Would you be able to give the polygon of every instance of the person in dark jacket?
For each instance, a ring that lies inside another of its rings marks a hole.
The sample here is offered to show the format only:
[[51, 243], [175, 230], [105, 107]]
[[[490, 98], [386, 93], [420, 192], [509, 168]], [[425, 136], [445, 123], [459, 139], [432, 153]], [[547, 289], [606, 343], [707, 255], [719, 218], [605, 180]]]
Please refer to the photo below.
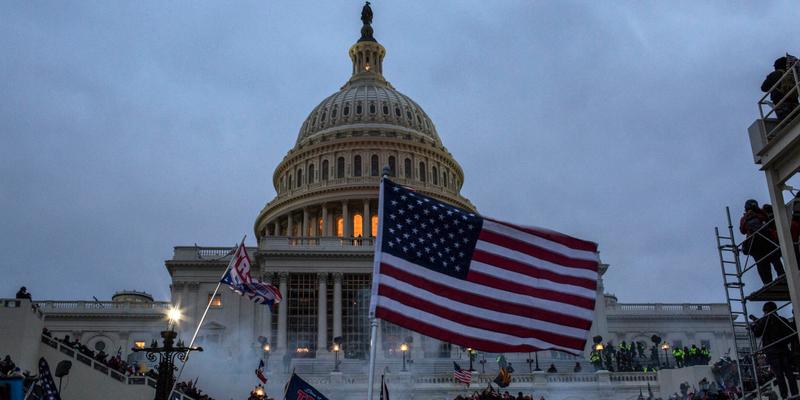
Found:
[[796, 334], [792, 328], [789, 321], [777, 314], [777, 305], [773, 302], [766, 302], [762, 309], [764, 314], [760, 320], [751, 315], [750, 318], [756, 321], [750, 326], [755, 336], [761, 339], [763, 352], [774, 375], [782, 398], [787, 398], [787, 380], [788, 382], [788, 391], [793, 396], [798, 395], [798, 385], [792, 374], [792, 368], [790, 360], [791, 354], [789, 346]]
[[778, 276], [784, 275], [784, 269], [780, 257], [780, 251], [776, 244], [777, 242], [777, 233], [774, 229], [770, 230], [769, 224], [770, 220], [768, 216], [764, 210], [760, 209], [757, 201], [753, 199], [746, 200], [744, 208], [746, 210], [740, 220], [740, 232], [748, 237], [742, 243], [742, 253], [749, 255], [755, 260], [760, 278], [765, 285], [772, 281], [771, 267], [774, 268]]
[[16, 299], [26, 299], [31, 300], [32, 298], [31, 293], [27, 292], [27, 288], [23, 286], [19, 290], [16, 294]]
[[798, 105], [798, 90], [792, 91], [795, 85], [795, 81], [791, 73], [785, 77], [783, 76], [789, 68], [793, 67], [787, 57], [780, 57], [774, 61], [774, 71], [767, 75], [761, 86], [761, 91], [770, 93], [770, 99], [774, 105], [775, 114], [780, 121], [791, 113]]

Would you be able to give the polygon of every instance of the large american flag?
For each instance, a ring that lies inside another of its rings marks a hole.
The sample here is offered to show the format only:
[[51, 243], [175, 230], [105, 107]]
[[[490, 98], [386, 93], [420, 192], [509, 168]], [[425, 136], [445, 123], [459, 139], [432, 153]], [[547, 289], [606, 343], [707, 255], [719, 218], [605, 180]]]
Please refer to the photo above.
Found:
[[384, 179], [381, 186], [378, 239], [375, 249], [371, 310], [376, 317], [443, 341], [488, 352], [526, 352], [550, 349], [576, 354], [582, 353], [592, 323], [596, 294], [599, 259], [596, 244], [549, 230], [513, 224], [483, 217], [423, 195]]

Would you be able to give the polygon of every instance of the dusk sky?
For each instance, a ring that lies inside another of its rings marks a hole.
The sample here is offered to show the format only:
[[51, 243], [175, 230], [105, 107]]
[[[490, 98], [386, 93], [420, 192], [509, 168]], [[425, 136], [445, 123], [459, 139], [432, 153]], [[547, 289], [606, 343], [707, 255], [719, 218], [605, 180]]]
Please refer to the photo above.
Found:
[[[602, 260], [610, 265], [604, 285], [623, 302], [724, 302], [714, 227], [725, 225], [725, 206], [730, 206], [737, 222], [746, 198], [768, 201], [765, 179], [753, 161], [746, 129], [758, 115], [759, 86], [777, 57], [798, 50], [800, 10], [796, 2], [666, 1], [531, 1], [387, 2], [373, 1], [375, 38], [387, 49], [383, 75], [400, 91], [418, 102], [433, 120], [444, 144], [464, 168], [464, 193], [484, 215], [554, 229], [599, 243]], [[164, 265], [175, 245], [233, 245], [247, 232], [249, 245], [255, 245], [252, 225], [259, 210], [276, 194], [271, 183], [273, 169], [293, 145], [306, 114], [348, 80], [352, 66], [346, 51], [359, 38], [361, 1], [292, 2], [116, 1], [0, 1], [0, 164], [0, 297], [12, 297], [21, 284], [28, 287], [35, 299], [107, 299], [119, 289], [143, 290], [168, 301], [170, 279]]]

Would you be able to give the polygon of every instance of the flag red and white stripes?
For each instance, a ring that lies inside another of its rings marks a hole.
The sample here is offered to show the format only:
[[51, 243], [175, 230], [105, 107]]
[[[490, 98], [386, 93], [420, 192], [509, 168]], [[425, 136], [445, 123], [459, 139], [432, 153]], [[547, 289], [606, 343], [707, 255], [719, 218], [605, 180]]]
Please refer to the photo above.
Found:
[[372, 309], [377, 317], [446, 342], [490, 352], [525, 352], [551, 349], [577, 354], [582, 353], [594, 315], [599, 263], [597, 244], [545, 229], [518, 225], [484, 217], [456, 208], [384, 180], [379, 211], [379, 231], [374, 265]]

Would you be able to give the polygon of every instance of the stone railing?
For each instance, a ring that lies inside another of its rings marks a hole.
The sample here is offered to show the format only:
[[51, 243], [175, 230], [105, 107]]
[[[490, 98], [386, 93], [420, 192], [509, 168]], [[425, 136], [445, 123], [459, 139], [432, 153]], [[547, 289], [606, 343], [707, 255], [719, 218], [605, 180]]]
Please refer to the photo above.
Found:
[[102, 301], [57, 301], [46, 300], [33, 302], [44, 314], [51, 313], [106, 313], [111, 312], [132, 313], [163, 314], [171, 306], [169, 302], [124, 302]]
[[[124, 384], [133, 385], [146, 385], [156, 389], [156, 380], [150, 376], [144, 375], [130, 375], [123, 373], [80, 352], [76, 349], [46, 335], [42, 335], [41, 339], [42, 343], [55, 349], [64, 355], [79, 362], [100, 373], [118, 381]], [[171, 400], [191, 400], [191, 398], [177, 391], [174, 392]]]
[[668, 315], [672, 314], [676, 315], [695, 314], [718, 315], [730, 315], [726, 304], [695, 304], [687, 303], [669, 304], [653, 303], [649, 304], [625, 303], [611, 303], [606, 305], [606, 310], [608, 314], [653, 314]]
[[[34, 302], [30, 302], [30, 300], [24, 299], [16, 299], [4, 298], [0, 300], [0, 308], [20, 308], [24, 306], [28, 307], [32, 304], [31, 310], [39, 319], [43, 318], [43, 314], [40, 308], [36, 306]], [[29, 306], [28, 303], [32, 303]]]
[[323, 236], [324, 237], [296, 237], [274, 236], [262, 237], [259, 249], [266, 251], [290, 251], [305, 250], [328, 251], [341, 251], [372, 252], [375, 238], [355, 237], [344, 238]]

